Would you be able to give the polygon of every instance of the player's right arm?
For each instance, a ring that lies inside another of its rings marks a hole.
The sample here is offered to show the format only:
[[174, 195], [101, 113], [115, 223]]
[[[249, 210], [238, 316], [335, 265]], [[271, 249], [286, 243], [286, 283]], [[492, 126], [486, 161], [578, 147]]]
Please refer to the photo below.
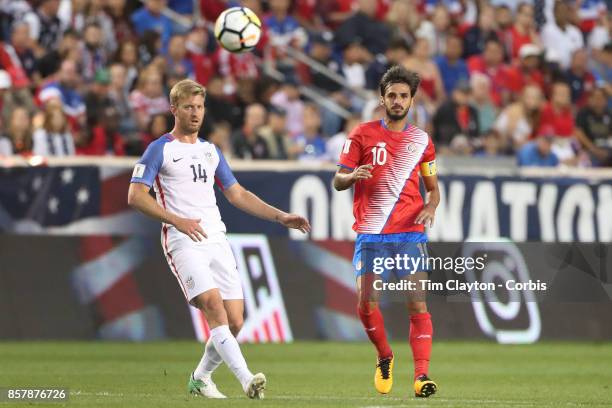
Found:
[[207, 237], [200, 224], [200, 219], [190, 219], [180, 217], [168, 211], [159, 205], [153, 197], [149, 193], [150, 187], [145, 184], [137, 182], [132, 182], [129, 187], [128, 194], [128, 205], [141, 212], [164, 223], [173, 225], [181, 232], [189, 236], [194, 241], [202, 241], [203, 237]]
[[359, 165], [361, 160], [361, 149], [360, 126], [357, 126], [349, 135], [346, 140], [340, 155], [338, 163], [339, 167], [334, 177], [333, 183], [334, 187], [338, 192], [350, 188], [356, 182], [363, 179], [368, 179], [372, 177], [371, 171], [373, 167], [371, 164]]
[[352, 170], [348, 168], [344, 167], [340, 167], [337, 171], [334, 177], [333, 183], [336, 190], [339, 191], [345, 190], [349, 188], [356, 182], [363, 179], [368, 179], [372, 177], [371, 170], [373, 167], [373, 165], [369, 164], [360, 166]]
[[187, 235], [194, 241], [202, 241], [203, 237], [207, 237], [199, 223], [199, 219], [182, 218], [168, 211], [157, 203], [157, 202], [149, 193], [150, 189], [162, 166], [163, 162], [163, 153], [164, 139], [159, 139], [149, 145], [142, 157], [135, 166], [128, 192], [128, 205], [141, 212], [164, 223], [172, 225], [181, 232]]

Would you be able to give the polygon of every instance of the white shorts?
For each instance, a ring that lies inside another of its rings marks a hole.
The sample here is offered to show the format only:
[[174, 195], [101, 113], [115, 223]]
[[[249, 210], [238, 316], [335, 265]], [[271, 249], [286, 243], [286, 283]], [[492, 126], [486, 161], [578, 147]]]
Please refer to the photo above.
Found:
[[242, 287], [234, 256], [227, 238], [219, 242], [201, 243], [192, 243], [183, 240], [182, 245], [171, 245], [169, 249], [164, 243], [162, 237], [162, 246], [171, 270], [179, 282], [180, 287], [189, 303], [196, 297], [202, 293], [215, 288], [219, 289], [222, 299], [227, 300], [244, 298]]

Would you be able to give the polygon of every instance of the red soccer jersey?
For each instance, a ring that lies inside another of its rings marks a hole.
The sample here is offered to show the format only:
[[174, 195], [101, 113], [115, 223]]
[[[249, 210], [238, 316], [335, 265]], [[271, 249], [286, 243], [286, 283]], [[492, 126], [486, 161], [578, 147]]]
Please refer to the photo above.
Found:
[[339, 165], [351, 169], [368, 164], [373, 164], [372, 178], [355, 182], [353, 211], [355, 219], [353, 228], [357, 233], [382, 234], [409, 232], [424, 232], [424, 225], [414, 223], [416, 217], [424, 206], [419, 186], [419, 172], [422, 164], [425, 169], [435, 169], [435, 148], [428, 134], [415, 126], [409, 124], [404, 131], [396, 132], [387, 129], [382, 121], [370, 121], [357, 126], [348, 137], [340, 156]]

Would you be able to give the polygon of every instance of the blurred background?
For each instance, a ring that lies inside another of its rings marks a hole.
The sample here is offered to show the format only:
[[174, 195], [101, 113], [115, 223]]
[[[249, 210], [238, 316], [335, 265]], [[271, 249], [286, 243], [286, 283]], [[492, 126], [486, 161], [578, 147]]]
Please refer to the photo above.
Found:
[[[207, 86], [205, 125], [199, 135], [220, 147], [242, 184], [281, 209], [307, 214], [314, 228], [310, 236], [299, 235], [241, 213], [217, 197], [245, 285], [247, 321], [240, 340], [255, 342], [300, 339], [366, 339], [355, 313], [356, 297], [351, 262], [354, 236], [351, 191], [335, 192], [330, 185], [339, 152], [348, 133], [357, 123], [380, 118], [378, 81], [387, 68], [398, 63], [421, 74], [421, 84], [410, 113], [410, 121], [429, 132], [437, 148], [442, 198], [435, 227], [429, 231], [433, 249], [447, 242], [507, 240], [518, 250], [500, 254], [543, 274], [574, 273], [558, 301], [540, 303], [518, 298], [522, 308], [503, 309], [441, 298], [431, 304], [436, 336], [443, 338], [488, 338], [501, 342], [534, 342], [541, 338], [611, 339], [612, 258], [608, 253], [612, 239], [612, 143], [611, 97], [612, 57], [610, 2], [601, 0], [554, 1], [470, 0], [0, 0], [0, 339], [117, 339], [206, 338], [209, 331], [200, 314], [187, 306], [159, 248], [159, 225], [130, 210], [125, 200], [133, 164], [151, 142], [173, 128], [167, 96], [172, 85], [187, 76]], [[263, 37], [254, 52], [233, 55], [217, 46], [211, 27], [223, 9], [239, 5], [249, 7], [263, 19]], [[409, 330], [401, 304], [388, 304], [390, 336], [404, 338]]]

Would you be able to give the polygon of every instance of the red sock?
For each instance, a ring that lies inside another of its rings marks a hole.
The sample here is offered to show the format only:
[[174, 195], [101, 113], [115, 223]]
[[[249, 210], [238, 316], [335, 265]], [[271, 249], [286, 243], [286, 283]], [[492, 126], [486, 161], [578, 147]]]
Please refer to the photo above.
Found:
[[393, 356], [392, 351], [388, 343], [386, 336], [383, 317], [378, 307], [372, 308], [366, 303], [362, 303], [358, 308], [359, 316], [362, 323], [370, 340], [375, 346], [377, 350], [379, 358], [385, 358]]
[[433, 326], [432, 328], [431, 315], [428, 313], [418, 313], [410, 316], [410, 334], [409, 339], [412, 350], [414, 362], [414, 368], [415, 378], [423, 374], [427, 374], [428, 370], [432, 344]]

